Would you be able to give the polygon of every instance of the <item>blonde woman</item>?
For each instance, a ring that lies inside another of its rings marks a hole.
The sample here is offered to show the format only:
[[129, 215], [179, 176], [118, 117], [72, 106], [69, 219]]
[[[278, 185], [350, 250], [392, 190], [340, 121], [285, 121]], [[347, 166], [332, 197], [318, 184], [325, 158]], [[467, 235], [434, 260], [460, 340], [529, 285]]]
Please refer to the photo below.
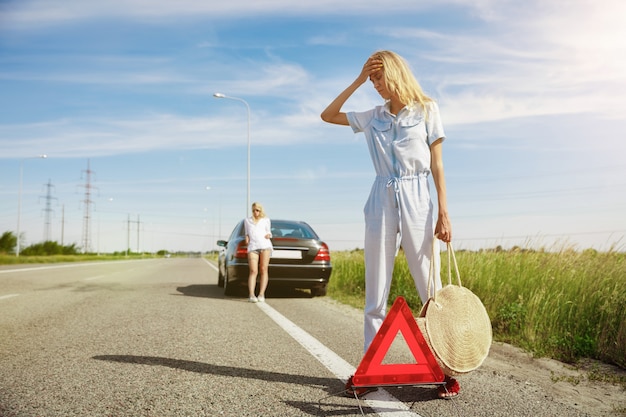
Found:
[[[445, 242], [451, 241], [451, 226], [447, 211], [446, 190], [442, 157], [442, 146], [445, 136], [437, 104], [425, 94], [403, 58], [391, 51], [378, 51], [368, 58], [356, 80], [335, 98], [321, 114], [321, 118], [328, 123], [350, 126], [354, 132], [364, 134], [377, 175], [364, 208], [365, 224], [365, 282], [366, 296], [364, 328], [364, 350], [367, 350], [385, 317], [395, 258], [401, 245], [404, 250], [411, 273], [423, 303], [427, 301], [427, 284], [430, 265], [434, 261], [435, 273], [435, 290], [441, 288], [439, 273], [439, 251], [432, 257], [432, 244], [435, 236]], [[342, 112], [343, 104], [369, 79], [385, 103], [365, 112]], [[447, 386], [440, 391], [440, 398], [449, 398], [459, 394], [458, 382], [448, 377]], [[435, 224], [433, 203], [430, 195], [428, 177], [431, 173], [437, 191], [438, 207], [437, 220]], [[356, 395], [363, 395], [367, 390], [362, 388]]]
[[[265, 214], [263, 206], [260, 203], [256, 202], [252, 204], [252, 216], [245, 219], [244, 223], [245, 227], [245, 232], [248, 254], [249, 276], [248, 280], [249, 298], [249, 302], [265, 302], [265, 292], [268, 285], [268, 267], [273, 247], [270, 238], [272, 237], [271, 230], [271, 221]], [[255, 294], [256, 284], [260, 273], [259, 286], [259, 291], [258, 298]]]

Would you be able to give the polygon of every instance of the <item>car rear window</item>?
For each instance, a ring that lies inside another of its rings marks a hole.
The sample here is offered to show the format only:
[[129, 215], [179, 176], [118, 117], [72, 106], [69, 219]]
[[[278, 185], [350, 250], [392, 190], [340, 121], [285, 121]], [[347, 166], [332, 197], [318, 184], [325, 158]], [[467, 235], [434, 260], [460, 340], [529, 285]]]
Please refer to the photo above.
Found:
[[298, 238], [313, 239], [317, 239], [317, 237], [313, 231], [308, 227], [304, 224], [285, 223], [279, 222], [272, 222], [272, 227], [271, 229], [273, 237], [287, 237]]

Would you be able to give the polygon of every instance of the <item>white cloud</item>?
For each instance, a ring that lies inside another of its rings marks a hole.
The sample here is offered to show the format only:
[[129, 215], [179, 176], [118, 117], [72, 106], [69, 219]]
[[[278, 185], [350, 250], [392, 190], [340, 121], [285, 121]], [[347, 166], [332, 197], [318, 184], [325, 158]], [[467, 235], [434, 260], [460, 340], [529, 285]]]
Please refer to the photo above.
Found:
[[[403, 40], [406, 45], [413, 39], [425, 44], [425, 48], [413, 48], [407, 58], [413, 63], [432, 62], [433, 71], [423, 71], [428, 82], [433, 85], [444, 111], [446, 124], [450, 126], [545, 115], [597, 113], [609, 118], [621, 118], [626, 94], [626, 33], [617, 17], [626, 7], [618, 2], [602, 5], [580, 0], [577, 7], [551, 7], [541, 2], [529, 3], [521, 10], [512, 2], [451, 2], [461, 7], [474, 7], [479, 16], [490, 21], [481, 31], [438, 32], [417, 27], [379, 30], [379, 35]], [[252, 98], [273, 98], [285, 112], [270, 115], [263, 106], [253, 107], [252, 115], [256, 138], [267, 143], [283, 143], [294, 140], [292, 132], [319, 127], [319, 111], [352, 79], [317, 81], [314, 75], [301, 65], [267, 53], [264, 57], [246, 58], [228, 62], [214, 61], [211, 68], [176, 68], [164, 57], [87, 56], [80, 60], [111, 66], [111, 72], [94, 65], [94, 71], [56, 72], [49, 70], [39, 73], [17, 72], [0, 74], [5, 79], [87, 84], [163, 86], [169, 84], [183, 85], [186, 93], [210, 96], [217, 91], [233, 96]], [[172, 137], [176, 137], [176, 147], [215, 146], [208, 132], [215, 128], [236, 144], [242, 136], [236, 125], [242, 121], [239, 113], [226, 115], [224, 103], [213, 103], [216, 120], [186, 117], [163, 113], [156, 116], [130, 115], [124, 120], [67, 119], [54, 123], [54, 129], [41, 133], [38, 123], [18, 128], [2, 127], [8, 137], [29, 137], [30, 142], [59, 143], [69, 152], [105, 151], [107, 145], [119, 152], [167, 147], [173, 144]], [[144, 13], [144, 1], [125, 2], [124, 8], [114, 7], [117, 2], [26, 1], [23, 11], [31, 10], [32, 19], [63, 18], [73, 13], [79, 19], [98, 13]], [[149, 2], [154, 10], [146, 13], [226, 13], [226, 6], [207, 6], [208, 2], [176, 2], [176, 12], [171, 10], [172, 2]], [[351, 98], [346, 108], [356, 109], [367, 108], [380, 101], [373, 90], [363, 87]], [[300, 134], [297, 140], [318, 137], [313, 134]], [[270, 9], [280, 6], [280, 1], [265, 5]], [[313, 8], [313, 3], [305, 2], [298, 7]], [[363, 3], [365, 8], [372, 7], [373, 3]]]
[[[196, 17], [200, 16], [214, 18], [226, 17], [233, 18], [255, 16], [275, 16], [279, 14], [283, 16], [306, 15], [376, 15], [381, 13], [381, 5], [379, 0], [362, 0], [358, 2], [337, 2], [333, 0], [303, 0], [295, 2], [288, 0], [273, 0], [269, 1], [243, 0], [222, 1], [212, 0], [203, 1], [191, 0], [111, 0], [107, 1], [93, 0], [20, 0], [4, 7], [3, 14], [8, 23], [25, 27], [35, 27], [47, 24], [61, 24], [71, 21], [97, 19], [112, 17], [129, 19], [158, 21], [181, 17]], [[386, 13], [404, 13], [421, 11], [450, 4], [470, 9], [477, 16], [484, 19], [491, 19], [495, 14], [494, 4], [499, 3], [493, 0], [473, 1], [446, 0], [433, 4], [425, 2], [415, 2], [385, 3], [384, 8]]]
[[509, 3], [497, 10], [498, 19], [488, 24], [480, 31], [467, 31], [439, 33], [416, 28], [399, 28], [391, 32], [391, 36], [400, 39], [414, 39], [429, 46], [416, 52], [410, 59], [414, 63], [429, 61], [435, 70], [430, 72], [428, 81], [435, 85], [436, 91], [446, 108], [446, 119], [451, 123], [467, 123], [521, 117], [559, 114], [596, 113], [608, 118], [623, 119], [623, 109], [626, 105], [626, 27], [622, 21], [626, 13], [626, 3], [615, 1], [601, 3], [584, 0], [574, 3], [570, 2], [553, 2], [525, 3], [524, 10], [507, 10]]

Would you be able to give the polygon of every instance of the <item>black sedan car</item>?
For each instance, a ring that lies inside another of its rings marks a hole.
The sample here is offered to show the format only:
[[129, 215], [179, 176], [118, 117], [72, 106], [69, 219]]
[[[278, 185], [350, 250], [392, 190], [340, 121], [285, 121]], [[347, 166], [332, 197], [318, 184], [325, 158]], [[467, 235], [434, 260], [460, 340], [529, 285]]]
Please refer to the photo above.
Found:
[[[332, 271], [329, 248], [308, 224], [302, 221], [276, 220], [271, 219], [271, 226], [273, 250], [268, 271], [270, 288], [279, 285], [293, 288], [310, 289], [312, 296], [326, 296], [328, 282]], [[236, 226], [227, 241], [221, 240], [217, 241], [218, 246], [223, 248], [219, 255], [218, 264], [219, 269], [218, 286], [223, 287], [225, 295], [234, 295], [240, 290], [246, 287], [249, 274], [244, 224], [242, 219]]]

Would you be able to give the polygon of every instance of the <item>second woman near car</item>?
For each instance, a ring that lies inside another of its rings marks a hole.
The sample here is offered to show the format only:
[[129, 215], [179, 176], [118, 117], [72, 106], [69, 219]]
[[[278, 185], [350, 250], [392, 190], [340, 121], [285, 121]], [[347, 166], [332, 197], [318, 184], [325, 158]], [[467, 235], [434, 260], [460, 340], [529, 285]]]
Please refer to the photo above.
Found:
[[[260, 203], [256, 202], [252, 204], [252, 216], [245, 219], [244, 223], [245, 227], [245, 232], [248, 254], [249, 275], [248, 280], [249, 302], [265, 302], [265, 292], [269, 282], [268, 269], [269, 263], [273, 247], [271, 241], [271, 221], [265, 214], [263, 206]], [[257, 279], [260, 273], [258, 298], [255, 294]]]

